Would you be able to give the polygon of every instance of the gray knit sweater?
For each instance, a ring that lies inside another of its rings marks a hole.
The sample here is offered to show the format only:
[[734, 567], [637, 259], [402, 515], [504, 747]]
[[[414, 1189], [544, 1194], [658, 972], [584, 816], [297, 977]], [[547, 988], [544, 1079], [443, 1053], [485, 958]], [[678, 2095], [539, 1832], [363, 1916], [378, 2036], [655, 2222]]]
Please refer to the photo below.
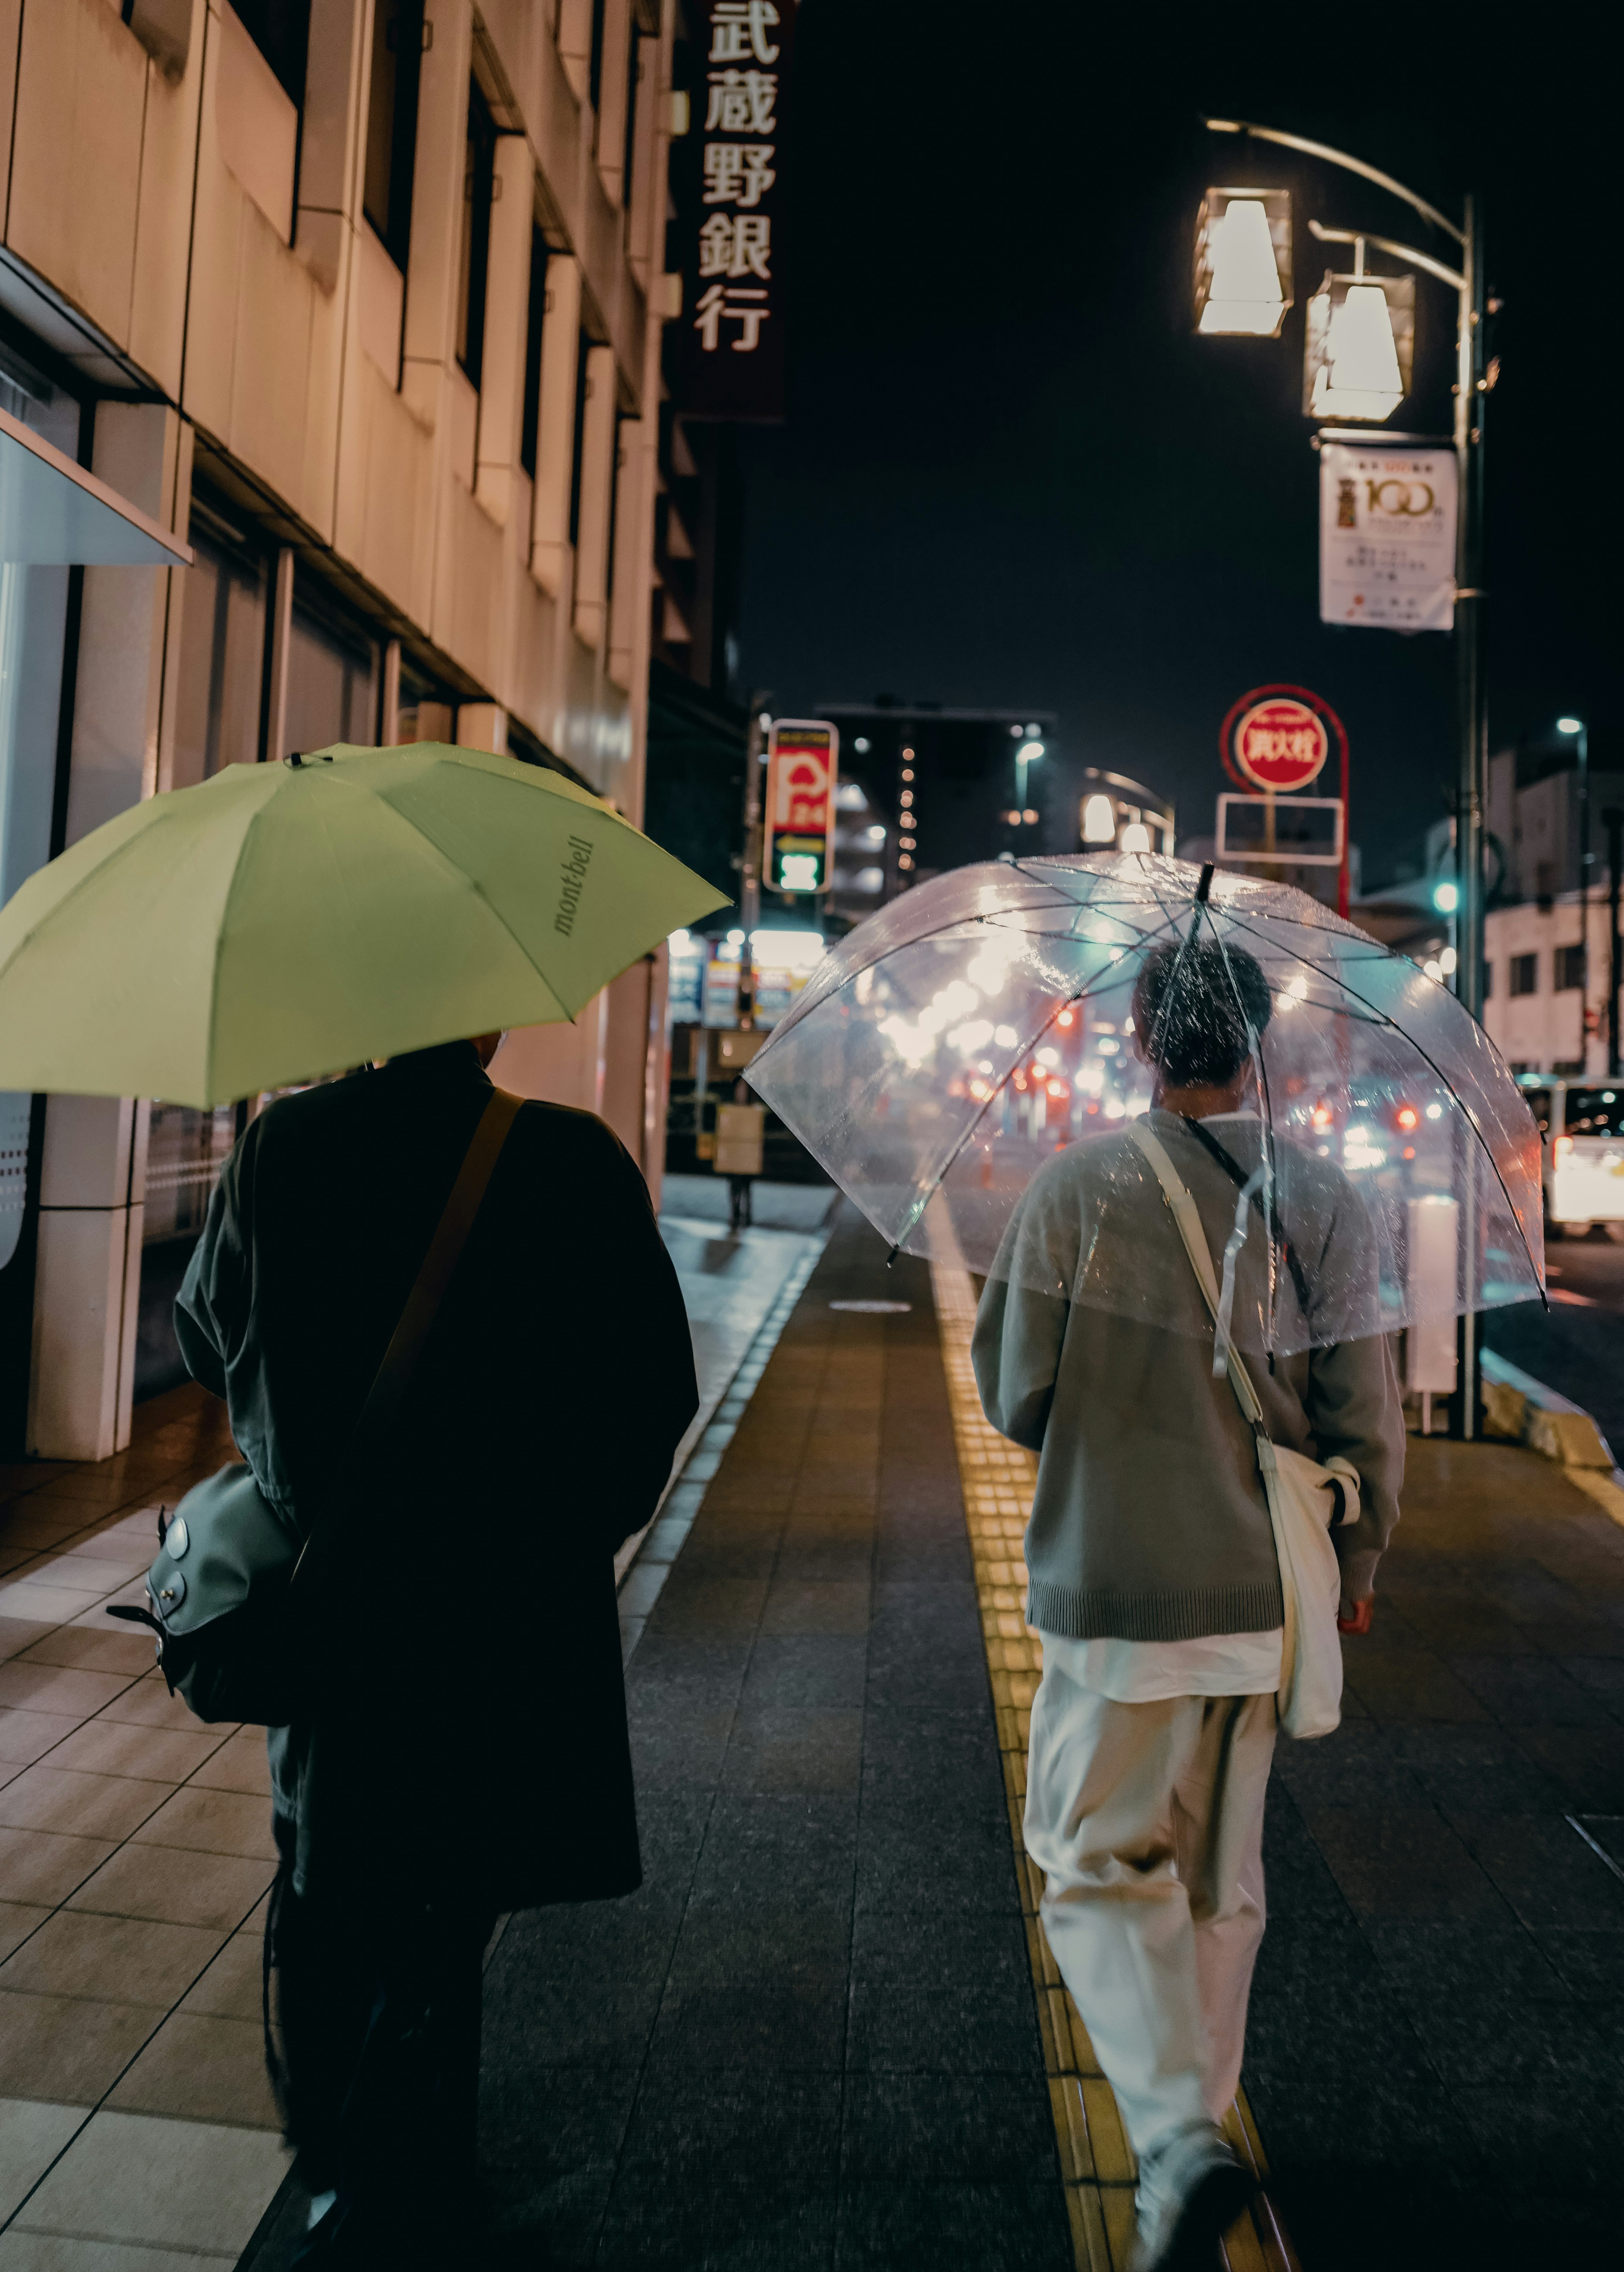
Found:
[[[1212, 1326], [1155, 1172], [1125, 1132], [1086, 1139], [1056, 1155], [1033, 1179], [1009, 1225], [980, 1304], [972, 1351], [984, 1409], [996, 1429], [1041, 1454], [1027, 1541], [1029, 1622], [1056, 1635], [1156, 1640], [1272, 1629], [1283, 1619], [1278, 1569], [1254, 1442], [1227, 1379], [1211, 1377]], [[1374, 1333], [1269, 1362], [1257, 1336], [1269, 1246], [1255, 1211], [1238, 1274], [1237, 1334], [1275, 1443], [1321, 1460], [1339, 1452], [1360, 1472], [1360, 1519], [1333, 1533], [1347, 1594], [1364, 1596], [1397, 1516], [1406, 1440], [1389, 1342]], [[1374, 1319], [1375, 1253], [1365, 1210], [1351, 1184], [1330, 1162], [1298, 1152], [1282, 1162], [1281, 1212], [1314, 1310], [1358, 1324]], [[1179, 1117], [1156, 1110], [1149, 1117], [1197, 1203], [1216, 1267], [1234, 1222], [1237, 1186]], [[1208, 1125], [1245, 1169], [1257, 1162], [1257, 1123], [1224, 1115]], [[1299, 1318], [1291, 1273], [1277, 1265], [1277, 1312]]]

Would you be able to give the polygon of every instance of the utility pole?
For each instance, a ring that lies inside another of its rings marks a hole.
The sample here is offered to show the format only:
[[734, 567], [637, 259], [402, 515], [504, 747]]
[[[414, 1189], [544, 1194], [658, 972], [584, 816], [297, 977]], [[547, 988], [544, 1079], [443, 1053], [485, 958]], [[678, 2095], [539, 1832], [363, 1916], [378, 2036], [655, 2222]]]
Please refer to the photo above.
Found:
[[[1317, 241], [1353, 243], [1362, 273], [1363, 245], [1373, 245], [1447, 284], [1457, 295], [1457, 344], [1453, 435], [1458, 482], [1454, 622], [1457, 699], [1456, 769], [1457, 997], [1479, 1025], [1482, 1020], [1487, 742], [1484, 651], [1484, 431], [1489, 381], [1486, 369], [1484, 244], [1478, 198], [1466, 194], [1461, 227], [1402, 183], [1356, 157], [1306, 138], [1245, 121], [1206, 118], [1208, 130], [1278, 145], [1365, 179], [1408, 205], [1461, 249], [1459, 271], [1426, 251], [1373, 234], [1307, 224]], [[1463, 1299], [1457, 1343], [1459, 1387], [1452, 1402], [1451, 1433], [1470, 1440], [1480, 1433], [1480, 1337], [1481, 1259], [1477, 1248], [1477, 1207], [1468, 1200]], [[1469, 1174], [1479, 1177], [1482, 1164], [1474, 1158]]]
[[754, 1026], [755, 985], [752, 938], [760, 922], [762, 834], [760, 787], [761, 721], [767, 695], [760, 690], [752, 694], [746, 744], [743, 810], [744, 840], [741, 869], [741, 920], [745, 935], [741, 945], [738, 997], [738, 1025], [741, 1031], [752, 1031]]
[[[1463, 204], [1454, 435], [1458, 469], [1457, 555], [1455, 625], [1457, 689], [1456, 871], [1458, 892], [1457, 996], [1475, 1020], [1482, 1021], [1485, 927], [1485, 835], [1487, 766], [1486, 706], [1484, 671], [1484, 430], [1487, 396], [1485, 371], [1485, 295], [1482, 235], [1476, 197], [1467, 193]], [[1466, 1304], [1459, 1322], [1457, 1342], [1458, 1387], [1450, 1432], [1467, 1441], [1480, 1434], [1481, 1326], [1475, 1234], [1468, 1229]]]
[[1609, 957], [1608, 977], [1607, 1070], [1609, 1078], [1617, 1079], [1620, 1072], [1620, 871], [1624, 864], [1624, 810], [1610, 805], [1603, 809], [1602, 818], [1607, 837], [1609, 868]]

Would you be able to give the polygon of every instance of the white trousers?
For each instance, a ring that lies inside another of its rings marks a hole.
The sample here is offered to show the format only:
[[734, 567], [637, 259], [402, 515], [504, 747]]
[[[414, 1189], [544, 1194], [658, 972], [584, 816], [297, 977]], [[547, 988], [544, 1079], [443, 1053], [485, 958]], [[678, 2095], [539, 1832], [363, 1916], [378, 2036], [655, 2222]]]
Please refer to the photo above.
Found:
[[1032, 1711], [1024, 1827], [1027, 1850], [1046, 1879], [1041, 1914], [1051, 1950], [1116, 2096], [1133, 2148], [1142, 2161], [1191, 2121], [1222, 2119], [1238, 2090], [1252, 1972], [1266, 1923], [1261, 1849], [1263, 1807], [1277, 1721], [1274, 1694], [1182, 1698], [1121, 1704], [1079, 1685], [1052, 1667], [1046, 1669]]

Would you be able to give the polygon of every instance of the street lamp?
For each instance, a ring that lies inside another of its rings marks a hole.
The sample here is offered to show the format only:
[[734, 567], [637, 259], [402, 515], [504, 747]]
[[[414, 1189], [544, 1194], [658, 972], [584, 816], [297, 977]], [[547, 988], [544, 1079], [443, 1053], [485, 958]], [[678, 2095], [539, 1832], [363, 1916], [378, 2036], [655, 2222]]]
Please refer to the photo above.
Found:
[[1082, 833], [1084, 842], [1089, 845], [1108, 845], [1115, 842], [1117, 825], [1115, 806], [1112, 798], [1104, 794], [1096, 793], [1086, 797], [1082, 813]]
[[[1486, 369], [1484, 261], [1477, 198], [1465, 194], [1459, 226], [1404, 184], [1357, 157], [1306, 138], [1242, 121], [1207, 118], [1207, 130], [1282, 146], [1359, 177], [1402, 201], [1461, 249], [1459, 270], [1417, 249], [1366, 232], [1331, 229], [1310, 220], [1309, 231], [1318, 241], [1354, 246], [1358, 273], [1349, 283], [1371, 284], [1362, 272], [1364, 246], [1383, 252], [1451, 288], [1456, 298], [1456, 361], [1453, 440], [1459, 473], [1453, 621], [1456, 669], [1456, 871], [1459, 898], [1455, 921], [1458, 960], [1455, 981], [1458, 999], [1480, 1023], [1483, 1013], [1484, 859], [1487, 778], [1486, 706], [1483, 664], [1484, 404], [1492, 380]], [[1479, 1342], [1476, 1312], [1468, 1307], [1460, 1329], [1459, 1433], [1470, 1439], [1478, 1433]], [[1198, 286], [1201, 231], [1210, 236], [1209, 193], [1198, 228]], [[1370, 318], [1381, 312], [1367, 303], [1362, 320], [1373, 336]]]
[[1039, 739], [1027, 739], [1019, 749], [1015, 759], [1017, 792], [1016, 802], [1018, 808], [1024, 810], [1027, 804], [1028, 787], [1028, 770], [1031, 765], [1042, 759], [1044, 754], [1044, 745]]
[[1415, 314], [1413, 277], [1371, 277], [1364, 268], [1365, 239], [1356, 239], [1354, 273], [1348, 277], [1326, 273], [1321, 289], [1307, 302], [1304, 376], [1304, 413], [1319, 420], [1348, 419], [1378, 423], [1390, 416], [1409, 392], [1412, 366]]
[[1198, 220], [1194, 264], [1196, 329], [1204, 335], [1276, 336], [1292, 302], [1290, 193], [1277, 190], [1209, 188]]

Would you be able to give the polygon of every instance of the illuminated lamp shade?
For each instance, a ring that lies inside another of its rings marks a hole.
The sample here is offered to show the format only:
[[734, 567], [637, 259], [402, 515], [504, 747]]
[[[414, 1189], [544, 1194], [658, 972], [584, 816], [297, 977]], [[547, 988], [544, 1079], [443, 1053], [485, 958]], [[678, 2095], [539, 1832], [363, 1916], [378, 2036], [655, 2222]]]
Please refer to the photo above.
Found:
[[1291, 216], [1289, 193], [1283, 191], [1209, 189], [1198, 219], [1194, 265], [1195, 326], [1201, 335], [1276, 336], [1291, 302]]
[[1414, 341], [1414, 278], [1373, 278], [1361, 273], [1351, 277], [1326, 276], [1321, 289], [1308, 302], [1305, 353], [1305, 414], [1317, 419], [1381, 422], [1393, 415], [1409, 392]]
[[1116, 836], [1116, 815], [1112, 800], [1107, 796], [1096, 793], [1089, 796], [1084, 804], [1082, 815], [1082, 833], [1085, 843], [1097, 845], [1113, 843]]
[[1137, 853], [1150, 854], [1152, 848], [1149, 828], [1143, 823], [1130, 823], [1123, 828], [1118, 840], [1119, 849], [1126, 853]]

